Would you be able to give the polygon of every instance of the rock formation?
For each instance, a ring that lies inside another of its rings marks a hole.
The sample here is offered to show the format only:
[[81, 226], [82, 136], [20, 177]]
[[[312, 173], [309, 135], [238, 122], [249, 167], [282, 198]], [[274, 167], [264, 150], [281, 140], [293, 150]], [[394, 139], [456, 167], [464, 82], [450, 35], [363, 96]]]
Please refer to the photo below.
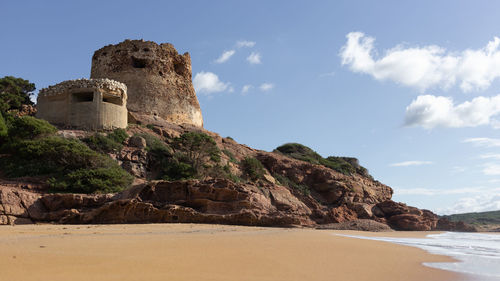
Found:
[[[50, 194], [19, 187], [5, 186], [0, 181], [0, 224], [15, 224], [47, 222], [79, 224], [98, 223], [166, 223], [173, 222], [230, 224], [268, 226], [300, 226], [333, 229], [343, 228], [375, 231], [388, 230], [387, 226], [397, 230], [459, 230], [474, 231], [471, 227], [443, 220], [431, 212], [391, 201], [392, 189], [368, 176], [360, 174], [345, 175], [326, 167], [290, 158], [280, 154], [255, 150], [213, 133], [195, 127], [189, 128], [165, 122], [150, 129], [138, 126], [128, 130], [130, 135], [147, 132], [167, 142], [185, 132], [193, 130], [201, 130], [212, 137], [223, 152], [221, 165], [227, 165], [236, 174], [241, 173], [236, 163], [249, 156], [259, 159], [266, 169], [264, 179], [256, 182], [236, 182], [220, 178], [208, 178], [204, 180], [170, 181], [146, 181], [154, 168], [144, 139], [136, 135], [128, 139], [124, 148], [113, 157], [139, 181], [135, 186], [117, 194]], [[286, 176], [298, 184], [307, 186], [311, 192], [306, 194], [296, 188], [282, 185], [274, 178], [279, 175]]]
[[128, 101], [127, 108], [132, 115], [136, 113], [157, 116], [162, 118], [169, 122], [177, 124], [189, 124], [202, 127], [203, 123], [201, 111], [192, 83], [191, 59], [188, 53], [178, 54], [173, 45], [168, 43], [164, 43], [159, 45], [154, 42], [139, 40], [126, 40], [118, 44], [106, 46], [96, 51], [93, 56], [92, 61], [91, 78], [108, 78], [125, 83], [128, 88]]

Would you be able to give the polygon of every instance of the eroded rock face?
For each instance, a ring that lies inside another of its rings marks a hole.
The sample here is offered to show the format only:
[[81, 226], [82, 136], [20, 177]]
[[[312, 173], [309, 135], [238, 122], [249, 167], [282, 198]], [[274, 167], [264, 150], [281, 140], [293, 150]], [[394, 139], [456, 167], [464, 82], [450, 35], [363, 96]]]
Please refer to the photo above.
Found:
[[[172, 124], [162, 120], [144, 119], [140, 121], [151, 125], [151, 120], [155, 121], [154, 126], [144, 127], [139, 126], [128, 129], [129, 136], [148, 132], [167, 142], [187, 131], [201, 131], [211, 136], [222, 151], [220, 165], [227, 165], [233, 175], [244, 177], [240, 162], [246, 157], [254, 157], [260, 160], [265, 167], [265, 173], [260, 180], [244, 183], [218, 178], [214, 179], [179, 181], [159, 181], [145, 182], [154, 178], [155, 169], [143, 138], [136, 136], [127, 140], [122, 150], [112, 155], [124, 168], [136, 177], [136, 185], [118, 194], [100, 195], [65, 194], [46, 194], [31, 192], [21, 185], [13, 186], [0, 182], [0, 224], [13, 224], [45, 222], [81, 224], [98, 223], [168, 223], [172, 222], [228, 224], [270, 226], [289, 226], [296, 225], [310, 227], [328, 224], [332, 227], [378, 231], [388, 229], [382, 225], [399, 230], [474, 230], [464, 225], [440, 220], [431, 212], [391, 201], [393, 189], [363, 174], [345, 175], [323, 166], [289, 158], [280, 154], [259, 151], [198, 127]], [[284, 177], [302, 187], [306, 186], [307, 192], [290, 183], [280, 183], [279, 175], [284, 182]]]
[[150, 41], [136, 40], [126, 40], [118, 44], [106, 46], [96, 51], [93, 56], [92, 61], [91, 78], [109, 78], [126, 84], [128, 88], [128, 98], [127, 107], [129, 111], [157, 116], [176, 124], [189, 124], [202, 127], [203, 123], [201, 111], [192, 83], [191, 61], [188, 52], [182, 55], [178, 54], [173, 45], [168, 43], [159, 44]]
[[393, 191], [390, 187], [360, 175], [345, 175], [323, 166], [311, 164], [274, 153], [262, 152], [258, 152], [257, 157], [273, 176], [276, 174], [288, 177], [298, 184], [303, 184], [311, 187], [314, 197], [322, 204], [337, 206], [344, 204], [361, 203], [374, 204], [391, 199]]
[[311, 225], [315, 223], [309, 219], [311, 211], [305, 204], [293, 197], [286, 188], [277, 186], [272, 189], [272, 196], [267, 196], [255, 186], [244, 184], [236, 184], [223, 178], [203, 181], [195, 180], [171, 182], [165, 181], [159, 181], [136, 187], [116, 195], [50, 194], [42, 195], [1, 186], [0, 201], [0, 224], [14, 224], [40, 222], [75, 223], [155, 223], [178, 222], [231, 224], [271, 226]]
[[430, 211], [409, 206], [403, 203], [399, 203], [389, 200], [375, 205], [372, 210], [376, 216], [384, 218], [388, 225], [397, 230], [409, 230], [424, 231], [435, 230], [438, 222], [438, 216]]
[[[450, 221], [449, 219], [441, 217], [437, 222], [436, 229], [439, 230], [453, 231], [466, 232], [474, 232], [478, 231], [476, 228], [461, 221], [455, 222]], [[494, 230], [496, 231], [500, 231], [500, 230]]]
[[297, 225], [311, 227], [336, 223], [335, 228], [342, 227], [350, 229], [355, 226], [350, 222], [365, 221], [372, 221], [373, 223], [365, 223], [358, 229], [377, 231], [384, 230], [379, 226], [387, 225], [396, 230], [416, 230], [423, 231], [432, 230], [475, 231], [474, 228], [462, 223], [455, 223], [440, 219], [429, 210], [422, 210], [391, 201], [385, 201], [374, 205], [365, 203], [349, 204], [329, 208], [314, 201], [312, 197], [295, 197], [285, 186], [271, 185], [260, 188], [251, 184], [236, 183], [223, 179], [212, 180], [160, 181], [134, 187], [118, 194], [85, 195], [81, 194], [41, 194], [9, 187], [0, 186], [0, 224], [23, 224], [39, 222], [50, 222], [75, 224], [150, 223], [172, 223], [176, 222], [247, 225], [254, 226], [290, 226]]

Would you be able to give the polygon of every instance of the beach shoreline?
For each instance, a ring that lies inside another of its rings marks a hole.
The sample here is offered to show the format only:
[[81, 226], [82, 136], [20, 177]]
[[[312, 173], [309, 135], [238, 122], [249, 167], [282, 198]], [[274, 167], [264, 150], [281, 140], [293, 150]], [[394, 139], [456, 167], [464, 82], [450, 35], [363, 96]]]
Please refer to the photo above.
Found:
[[454, 262], [450, 257], [430, 254], [421, 249], [384, 242], [347, 237], [334, 234], [366, 236], [405, 237], [424, 237], [428, 234], [437, 232], [371, 232], [285, 228], [274, 228], [195, 224], [143, 224], [139, 225], [40, 225], [0, 226], [0, 269], [5, 280], [97, 280], [314, 280], [355, 280], [414, 281], [429, 280], [443, 281], [467, 280], [465, 275], [424, 266], [423, 262]]

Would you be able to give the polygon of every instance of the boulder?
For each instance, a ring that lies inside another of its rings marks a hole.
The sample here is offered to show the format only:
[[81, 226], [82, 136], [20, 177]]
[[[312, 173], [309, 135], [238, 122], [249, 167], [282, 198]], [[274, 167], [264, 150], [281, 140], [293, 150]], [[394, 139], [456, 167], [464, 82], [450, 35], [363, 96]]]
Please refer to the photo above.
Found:
[[146, 141], [143, 137], [139, 136], [133, 136], [129, 138], [128, 143], [130, 146], [135, 147], [141, 149], [147, 148], [146, 147]]

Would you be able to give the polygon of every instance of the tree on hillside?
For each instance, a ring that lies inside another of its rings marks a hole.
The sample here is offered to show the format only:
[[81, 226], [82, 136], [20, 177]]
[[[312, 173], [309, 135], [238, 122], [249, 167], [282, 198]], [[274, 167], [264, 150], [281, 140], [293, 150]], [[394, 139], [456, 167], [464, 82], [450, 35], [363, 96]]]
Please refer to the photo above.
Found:
[[1, 113], [0, 116], [0, 146], [2, 143], [3, 138], [7, 136], [8, 130], [8, 129], [5, 122], [3, 117]]
[[13, 109], [21, 109], [22, 104], [29, 105], [34, 105], [30, 98], [36, 88], [35, 89], [35, 84], [21, 78], [17, 78], [12, 76], [6, 76], [0, 79], [0, 112], [3, 113]]
[[194, 170], [199, 172], [203, 170], [202, 169], [207, 159], [208, 159], [216, 163], [220, 163], [220, 151], [218, 148], [216, 143], [212, 137], [204, 133], [200, 132], [188, 132], [183, 134], [179, 137], [174, 139], [173, 144], [174, 149], [179, 153], [184, 155], [187, 161], [194, 169]]

